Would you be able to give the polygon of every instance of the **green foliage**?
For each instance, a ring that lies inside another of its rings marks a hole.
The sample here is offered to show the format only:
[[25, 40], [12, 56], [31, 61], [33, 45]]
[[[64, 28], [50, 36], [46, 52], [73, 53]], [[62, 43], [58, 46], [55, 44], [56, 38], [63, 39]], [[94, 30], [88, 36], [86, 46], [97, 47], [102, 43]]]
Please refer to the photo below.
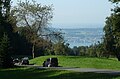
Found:
[[26, 38], [28, 38], [30, 42], [34, 43], [37, 39], [39, 37], [43, 35], [44, 35], [45, 31], [44, 33], [45, 28], [47, 28], [47, 26], [49, 23], [49, 22], [52, 18], [52, 6], [43, 6], [40, 4], [32, 0], [32, 2], [30, 2], [27, 0], [23, 1], [25, 2], [19, 1], [17, 6], [14, 6], [13, 10], [12, 8], [12, 11], [14, 15], [15, 17], [16, 15], [17, 25], [19, 27], [25, 27], [24, 30], [25, 28], [27, 35], [29, 32], [29, 37]]
[[52, 10], [53, 11], [52, 5], [48, 6], [46, 5], [42, 5], [33, 0], [32, 1], [28, 1], [28, 0], [22, 2], [21, 0], [19, 1], [17, 6], [11, 7], [11, 0], [0, 0], [0, 38], [3, 38], [4, 33], [6, 33], [9, 39], [9, 46], [11, 47], [11, 51], [13, 55], [32, 55], [30, 54], [34, 53], [34, 56], [50, 54], [54, 54], [53, 50], [53, 46], [52, 45], [54, 41], [62, 39], [62, 36], [60, 32], [52, 31], [51, 28], [49, 28], [47, 27], [51, 20], [53, 16]]
[[[52, 5], [48, 6], [46, 5], [42, 5], [33, 0], [31, 1], [26, 0], [22, 2], [21, 0], [20, 0], [17, 5], [18, 6], [14, 6], [11, 11], [16, 18], [17, 24], [16, 22], [18, 28], [18, 32], [20, 36], [27, 40], [27, 42], [29, 42], [31, 50], [33, 57], [34, 58], [35, 56], [49, 54], [52, 51], [52, 47], [53, 41], [59, 40], [62, 37], [60, 32], [52, 31], [51, 28], [48, 28], [48, 25], [53, 17], [53, 13], [52, 12], [53, 10]], [[48, 51], [49, 53], [46, 53]], [[44, 53], [45, 51], [45, 54]]]
[[80, 47], [75, 46], [72, 48], [70, 49], [69, 47], [68, 50], [70, 52], [65, 52], [69, 55], [80, 56], [95, 57], [107, 57], [108, 58], [111, 54], [110, 55], [104, 52], [105, 48], [104, 50], [104, 46], [103, 43], [97, 43], [99, 44], [95, 44], [90, 46], [78, 46]]
[[104, 28], [105, 36], [104, 40], [105, 52], [111, 54], [112, 52], [113, 54], [115, 49], [115, 45], [114, 32], [114, 28], [112, 22], [113, 24], [112, 19], [112, 15], [111, 17], [107, 17], [106, 24]]
[[7, 24], [8, 14], [10, 10], [9, 11], [10, 5], [9, 1], [11, 0], [0, 0], [0, 36], [1, 38], [4, 32], [9, 32], [10, 28], [9, 30], [10, 27], [7, 26], [8, 22]]
[[1, 18], [5, 20], [8, 19], [10, 10], [10, 4], [11, 0], [0, 0], [0, 17], [3, 17]]
[[24, 27], [26, 28], [21, 28], [23, 29], [19, 30], [19, 33], [23, 34], [21, 35], [23, 36], [30, 42], [32, 46], [31, 49], [32, 49], [31, 51], [34, 59], [35, 55], [36, 47], [38, 45], [39, 41], [43, 40], [42, 36], [47, 34], [43, 34], [47, 32], [45, 32], [45, 29], [49, 23], [49, 22], [52, 18], [52, 6], [43, 6], [35, 1], [33, 0], [31, 1], [33, 2], [31, 2], [27, 0], [23, 1], [25, 2], [19, 1], [17, 6], [15, 6], [12, 10], [14, 16], [16, 16], [17, 23], [16, 23], [18, 27]]
[[65, 42], [59, 42], [53, 45], [55, 55], [69, 55], [70, 49], [68, 46], [70, 45], [68, 44], [63, 43]]
[[1, 37], [0, 42], [0, 67], [7, 68], [13, 66], [11, 55], [13, 51], [12, 52], [10, 48], [12, 48], [12, 42], [13, 38], [12, 40], [13, 34], [13, 29], [12, 24], [11, 24], [9, 19], [10, 13], [10, 9], [11, 5], [10, 4], [11, 0], [0, 0], [0, 39]]
[[112, 12], [111, 16], [107, 17], [106, 22], [106, 24], [104, 28], [105, 35], [104, 40], [104, 44], [105, 52], [107, 53], [116, 55], [116, 56], [120, 62], [120, 51], [119, 53], [120, 49], [120, 8], [118, 4], [119, 2], [119, 0], [110, 0], [114, 3], [117, 3], [114, 9], [112, 9], [113, 13]]
[[120, 0], [108, 0], [114, 3], [116, 3], [120, 2]]
[[65, 52], [64, 43], [58, 42], [58, 43], [54, 45], [54, 49], [55, 55], [65, 55]]
[[12, 61], [10, 48], [9, 43], [10, 45], [8, 37], [6, 34], [4, 34], [2, 39], [0, 41], [0, 67], [5, 68], [12, 67], [13, 66], [13, 62]]
[[9, 44], [11, 48], [13, 54], [15, 54], [16, 51], [18, 53], [20, 47], [21, 49], [19, 42], [21, 41], [18, 41], [19, 37], [19, 36], [16, 30], [17, 30], [16, 27], [16, 19], [13, 15], [10, 9], [11, 7], [11, 3], [10, 5], [11, 0], [0, 0], [0, 38], [3, 38], [4, 33], [6, 33], [9, 39]]

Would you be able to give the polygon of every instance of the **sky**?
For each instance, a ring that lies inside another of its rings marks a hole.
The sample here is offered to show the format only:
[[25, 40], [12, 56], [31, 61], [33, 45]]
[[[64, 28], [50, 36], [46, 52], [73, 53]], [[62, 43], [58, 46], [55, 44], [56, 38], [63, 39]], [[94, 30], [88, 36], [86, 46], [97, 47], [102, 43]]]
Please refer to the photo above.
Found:
[[[108, 0], [36, 0], [37, 2], [42, 4], [43, 5], [49, 5], [53, 4], [53, 9], [54, 7], [53, 13], [53, 15], [54, 13], [53, 18], [51, 22], [54, 27], [59, 27], [60, 24], [62, 28], [63, 27], [70, 27], [68, 26], [75, 27], [73, 26], [78, 27], [82, 27], [82, 25], [94, 25], [93, 27], [97, 25], [101, 25], [100, 27], [105, 24], [105, 18], [110, 15], [111, 11], [112, 3], [108, 2]], [[18, 0], [13, 0], [13, 2], [15, 2]]]

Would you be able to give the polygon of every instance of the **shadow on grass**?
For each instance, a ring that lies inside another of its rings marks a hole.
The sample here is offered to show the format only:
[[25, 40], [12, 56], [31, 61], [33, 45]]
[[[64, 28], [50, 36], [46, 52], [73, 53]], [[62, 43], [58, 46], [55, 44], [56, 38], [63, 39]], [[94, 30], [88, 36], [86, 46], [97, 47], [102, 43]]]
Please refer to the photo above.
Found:
[[119, 76], [117, 75], [102, 74], [94, 73], [81, 73], [77, 72], [65, 71], [56, 70], [46, 69], [48, 70], [44, 69], [29, 68], [14, 68], [16, 69], [12, 68], [14, 69], [1, 69], [0, 72], [0, 79], [48, 79], [46, 78], [53, 79], [115, 79], [113, 78], [117, 79], [120, 78], [120, 74]]
[[116, 75], [100, 74], [101, 73], [83, 73], [76, 72], [72, 73], [67, 73], [56, 76], [50, 78], [53, 79], [51, 78], [55, 79], [118, 79], [119, 78], [120, 79], [120, 76]]

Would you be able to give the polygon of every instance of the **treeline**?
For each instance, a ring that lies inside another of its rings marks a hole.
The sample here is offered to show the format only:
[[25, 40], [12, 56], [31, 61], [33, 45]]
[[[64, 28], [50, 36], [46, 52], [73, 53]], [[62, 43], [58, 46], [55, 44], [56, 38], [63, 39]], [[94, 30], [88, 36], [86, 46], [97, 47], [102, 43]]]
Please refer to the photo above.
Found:
[[88, 46], [77, 46], [79, 47], [75, 46], [71, 49], [71, 53], [67, 55], [81, 56], [90, 57], [103, 57], [107, 58], [112, 57], [116, 57], [114, 55], [106, 52], [105, 53], [104, 44], [100, 43], [102, 44], [95, 44]]
[[[31, 1], [27, 1], [27, 0], [23, 2], [21, 1], [18, 2], [17, 6], [11, 7], [13, 5], [9, 4], [11, 3], [11, 0], [1, 0], [0, 3], [1, 14], [0, 23], [1, 23], [0, 30], [0, 36], [1, 38], [5, 35], [3, 34], [7, 35], [10, 43], [10, 50], [11, 50], [13, 55], [33, 55], [33, 57], [41, 55], [44, 55], [44, 52], [49, 51], [51, 51], [52, 45], [59, 41], [61, 41], [63, 40], [62, 33], [59, 31], [57, 31], [48, 27], [49, 24], [53, 16], [52, 9], [53, 11], [52, 5], [48, 6], [46, 5], [42, 5], [35, 2], [34, 0], [30, 2]], [[6, 12], [3, 11], [5, 10]], [[7, 10], [8, 9], [10, 10]]]
[[52, 5], [42, 5], [33, 0], [31, 2], [27, 0], [23, 1], [25, 2], [19, 1], [18, 0], [17, 6], [12, 6], [11, 1], [12, 0], [0, 0], [0, 67], [12, 67], [13, 65], [13, 58], [11, 58], [15, 55], [29, 55], [33, 57], [33, 58], [37, 56], [48, 54], [52, 54], [54, 45], [55, 44], [59, 41], [63, 41], [62, 33], [59, 31], [54, 30], [48, 27], [52, 18], [53, 18], [53, 14], [52, 12], [53, 10]]
[[105, 47], [103, 43], [94, 44], [89, 46], [77, 46], [79, 47], [75, 46], [72, 48], [69, 47], [69, 44], [65, 44], [61, 43], [58, 44], [57, 42], [56, 46], [57, 45], [54, 49], [54, 54], [59, 55], [66, 55], [79, 56], [94, 57], [104, 57], [108, 58], [111, 57], [115, 57], [114, 54], [106, 52]]
[[[106, 18], [106, 20], [105, 25], [103, 30], [104, 30], [105, 35], [103, 37], [103, 41], [100, 43], [92, 45], [88, 47], [83, 46], [71, 48], [68, 47], [70, 46], [63, 44], [65, 45], [64, 52], [66, 49], [67, 54], [66, 52], [66, 55], [75, 55], [86, 56], [101, 57], [106, 57], [108, 58], [112, 56], [112, 57], [116, 57], [120, 62], [120, 0], [108, 0], [114, 4], [114, 8], [110, 10], [112, 11], [111, 15]], [[57, 48], [56, 50], [58, 50]]]

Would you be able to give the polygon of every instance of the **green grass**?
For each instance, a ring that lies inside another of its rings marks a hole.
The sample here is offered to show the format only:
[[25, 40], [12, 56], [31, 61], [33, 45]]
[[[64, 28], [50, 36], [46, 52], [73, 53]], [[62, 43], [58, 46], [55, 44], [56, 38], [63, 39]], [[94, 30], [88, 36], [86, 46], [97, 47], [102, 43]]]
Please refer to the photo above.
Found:
[[42, 62], [43, 63], [45, 59], [52, 57], [57, 57], [59, 62], [59, 66], [67, 67], [71, 67], [86, 68], [92, 68], [105, 69], [120, 70], [120, 62], [118, 61], [116, 60], [118, 59], [113, 58], [109, 59], [103, 58], [92, 58], [88, 57], [90, 58], [86, 57], [72, 56], [40, 56], [42, 57], [38, 57], [34, 59], [30, 60], [30, 63], [34, 63], [34, 64], [42, 66]]
[[[39, 69], [32, 67], [33, 68], [27, 67], [22, 67], [18, 68], [4, 69], [0, 69], [0, 79], [48, 79], [46, 78], [51, 79], [120, 79], [120, 75], [115, 75], [107, 74], [88, 72], [90, 73], [86, 72], [79, 72], [69, 71], [61, 70], [49, 69], [51, 68], [47, 69]], [[57, 57], [59, 61], [59, 65], [65, 67], [73, 67], [88, 68], [92, 68], [109, 69], [120, 70], [120, 62], [119, 62], [114, 58], [110, 59], [100, 58], [91, 58], [75, 56], [40, 56], [42, 57], [38, 57], [34, 59], [30, 60], [30, 63], [33, 63], [39, 65], [43, 66], [42, 65], [43, 61], [48, 58], [51, 57]]]
[[58, 70], [46, 69], [42, 70], [44, 69], [40, 70], [42, 69], [30, 68], [26, 67], [24, 68], [20, 68], [6, 69], [0, 69], [0, 79], [48, 79], [46, 78], [51, 79], [120, 79], [120, 76], [116, 75], [103, 74], [93, 73], [81, 73], [77, 72], [65, 71]]

